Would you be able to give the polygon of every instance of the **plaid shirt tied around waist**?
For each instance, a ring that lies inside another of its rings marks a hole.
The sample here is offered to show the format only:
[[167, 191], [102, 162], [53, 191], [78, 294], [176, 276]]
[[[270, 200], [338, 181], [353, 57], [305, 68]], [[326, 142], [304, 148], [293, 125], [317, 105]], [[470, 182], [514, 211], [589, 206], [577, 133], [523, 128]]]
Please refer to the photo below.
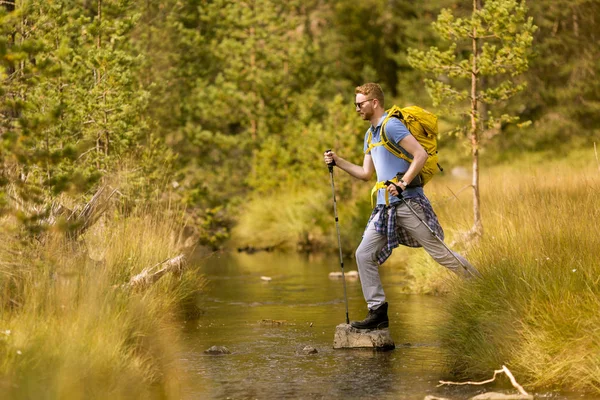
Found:
[[[401, 244], [410, 247], [422, 247], [410, 234], [404, 227], [396, 224], [396, 209], [405, 203], [401, 201], [388, 205], [378, 204], [374, 209], [367, 224], [367, 227], [379, 212], [379, 217], [375, 220], [375, 228], [376, 232], [387, 237], [387, 243], [377, 255], [377, 261], [380, 265], [388, 259], [393, 250]], [[424, 221], [440, 239], [444, 240], [444, 232], [432, 207], [428, 199], [422, 195], [418, 195], [405, 200], [410, 203], [414, 203], [419, 204], [424, 213]]]

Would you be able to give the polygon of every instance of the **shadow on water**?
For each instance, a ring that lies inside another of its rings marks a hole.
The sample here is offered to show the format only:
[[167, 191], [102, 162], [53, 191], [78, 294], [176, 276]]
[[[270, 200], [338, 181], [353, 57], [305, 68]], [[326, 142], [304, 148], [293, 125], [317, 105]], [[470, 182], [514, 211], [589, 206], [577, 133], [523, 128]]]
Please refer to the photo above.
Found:
[[[328, 273], [339, 271], [339, 261], [335, 257], [311, 259], [292, 254], [259, 253], [254, 255], [240, 254], [218, 255], [202, 262], [202, 271], [209, 280], [208, 292], [203, 300], [204, 315], [198, 320], [187, 324], [185, 331], [186, 350], [182, 357], [192, 381], [186, 389], [184, 398], [195, 399], [350, 399], [367, 398], [390, 399], [422, 399], [427, 395], [463, 399], [482, 391], [481, 387], [452, 387], [436, 388], [438, 381], [447, 378], [442, 351], [437, 341], [436, 329], [441, 317], [442, 297], [407, 295], [402, 290], [405, 279], [400, 269], [383, 266], [380, 270], [390, 308], [390, 332], [398, 348], [389, 352], [375, 352], [371, 350], [333, 350], [332, 345], [336, 325], [345, 322], [345, 306], [341, 279], [330, 279]], [[362, 319], [367, 312], [358, 279], [346, 279], [350, 320]], [[228, 355], [210, 356], [202, 352], [214, 345], [226, 346], [232, 353]], [[318, 349], [318, 354], [305, 355], [301, 352], [305, 345]], [[357, 268], [349, 261], [346, 272]], [[270, 281], [261, 280], [262, 275], [270, 277]]]

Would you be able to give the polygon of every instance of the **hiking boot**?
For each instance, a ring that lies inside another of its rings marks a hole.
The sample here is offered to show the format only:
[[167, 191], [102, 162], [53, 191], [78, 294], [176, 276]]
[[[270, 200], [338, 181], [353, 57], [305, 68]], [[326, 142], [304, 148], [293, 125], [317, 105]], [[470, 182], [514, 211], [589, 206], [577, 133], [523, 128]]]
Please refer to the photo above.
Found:
[[373, 330], [387, 328], [389, 327], [389, 321], [387, 313], [388, 307], [388, 303], [386, 302], [380, 306], [375, 310], [369, 309], [368, 313], [365, 319], [361, 321], [355, 321], [351, 322], [351, 326], [356, 329], [369, 330]]

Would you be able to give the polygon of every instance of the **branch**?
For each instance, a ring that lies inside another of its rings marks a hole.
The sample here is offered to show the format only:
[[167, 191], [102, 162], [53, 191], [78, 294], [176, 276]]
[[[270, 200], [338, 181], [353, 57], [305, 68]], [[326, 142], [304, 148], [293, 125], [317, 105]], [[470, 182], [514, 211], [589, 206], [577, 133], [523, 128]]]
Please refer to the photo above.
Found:
[[82, 157], [91, 152], [96, 150], [95, 146], [94, 148], [92, 148], [86, 151], [81, 154], [80, 155], [76, 160], [77, 161], [79, 161]]
[[493, 382], [499, 373], [505, 373], [510, 380], [513, 386], [518, 390], [521, 395], [530, 396], [523, 388], [520, 384], [518, 384], [516, 380], [510, 371], [506, 366], [502, 366], [502, 369], [493, 371], [495, 372], [492, 378], [488, 380], [479, 382], [459, 382], [443, 381], [439, 381], [440, 384], [436, 387], [439, 387], [445, 385], [482, 385], [488, 383]]
[[456, 199], [457, 200], [459, 200], [458, 195], [465, 190], [469, 188], [473, 188], [473, 185], [471, 184], [469, 184], [460, 189], [459, 191], [455, 193], [448, 187], [447, 188], [452, 194]]
[[446, 70], [450, 71], [452, 70], [456, 70], [464, 72], [473, 73], [470, 69], [464, 68], [459, 65], [461, 64], [453, 64], [451, 65], [438, 67], [442, 70]]
[[[152, 284], [158, 280], [164, 275], [169, 272], [181, 272], [187, 263], [184, 255], [182, 254], [166, 260], [144, 270], [130, 279], [129, 283], [125, 284], [126, 287], [135, 288], [144, 288]], [[154, 272], [157, 267], [162, 267]]]
[[469, 38], [474, 39], [486, 39], [495, 38], [500, 39], [500, 37], [495, 34], [483, 36], [475, 36], [469, 33], [469, 35], [468, 33]]

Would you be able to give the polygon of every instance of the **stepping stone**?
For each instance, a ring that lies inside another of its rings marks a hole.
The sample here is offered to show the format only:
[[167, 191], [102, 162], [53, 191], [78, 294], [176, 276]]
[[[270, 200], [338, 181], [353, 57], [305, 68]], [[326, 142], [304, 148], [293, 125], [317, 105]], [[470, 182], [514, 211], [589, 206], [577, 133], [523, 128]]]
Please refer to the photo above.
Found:
[[336, 327], [333, 346], [334, 349], [353, 348], [369, 348], [377, 350], [393, 350], [395, 346], [388, 329], [372, 330], [361, 330], [353, 328], [350, 324], [341, 324]]

